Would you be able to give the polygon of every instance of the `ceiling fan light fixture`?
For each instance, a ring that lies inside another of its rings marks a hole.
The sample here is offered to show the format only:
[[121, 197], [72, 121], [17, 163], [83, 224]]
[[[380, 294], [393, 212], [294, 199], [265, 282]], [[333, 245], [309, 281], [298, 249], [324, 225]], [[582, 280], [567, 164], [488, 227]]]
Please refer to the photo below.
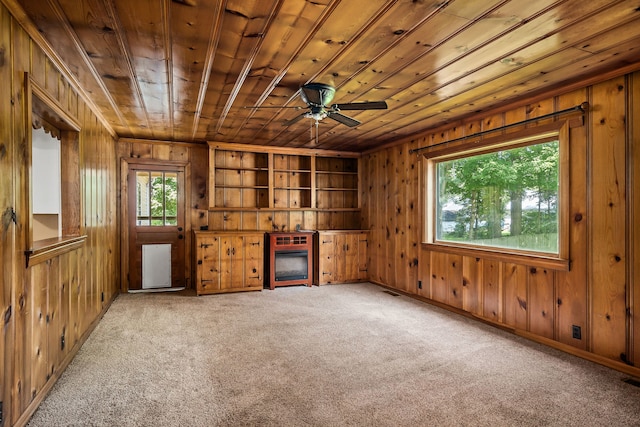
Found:
[[321, 111], [313, 112], [309, 112], [304, 115], [305, 118], [310, 118], [315, 120], [316, 122], [321, 120], [327, 117], [327, 113], [323, 110]]

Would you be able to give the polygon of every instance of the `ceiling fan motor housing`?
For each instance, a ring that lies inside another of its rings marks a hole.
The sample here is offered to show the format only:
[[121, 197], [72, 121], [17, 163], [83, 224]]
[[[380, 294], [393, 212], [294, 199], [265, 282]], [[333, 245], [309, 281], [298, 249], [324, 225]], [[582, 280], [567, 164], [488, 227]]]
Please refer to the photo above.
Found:
[[335, 88], [329, 85], [321, 83], [310, 83], [301, 87], [301, 97], [305, 103], [306, 103], [311, 107], [319, 107], [321, 108], [329, 105], [333, 99], [335, 94]]

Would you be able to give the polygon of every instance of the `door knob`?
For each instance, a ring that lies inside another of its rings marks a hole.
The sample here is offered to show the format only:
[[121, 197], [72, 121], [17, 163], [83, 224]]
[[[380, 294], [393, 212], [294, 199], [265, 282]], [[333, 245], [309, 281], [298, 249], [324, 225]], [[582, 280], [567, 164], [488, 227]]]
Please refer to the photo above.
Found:
[[183, 227], [178, 227], [178, 231], [180, 232], [183, 231]]

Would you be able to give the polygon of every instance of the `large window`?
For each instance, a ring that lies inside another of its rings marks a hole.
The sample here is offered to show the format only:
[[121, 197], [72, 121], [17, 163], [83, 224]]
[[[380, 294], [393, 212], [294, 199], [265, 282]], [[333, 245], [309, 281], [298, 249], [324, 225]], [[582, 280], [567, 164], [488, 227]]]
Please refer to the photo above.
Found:
[[550, 133], [506, 140], [478, 147], [462, 146], [461, 150], [427, 154], [428, 160], [427, 224], [426, 241], [443, 249], [454, 248], [535, 257], [566, 259], [567, 238], [564, 231], [566, 227], [567, 167], [567, 146], [559, 131]]
[[437, 163], [437, 194], [438, 202], [436, 214], [437, 240], [527, 250], [558, 254], [558, 244], [559, 144], [557, 140], [529, 146], [503, 150]]

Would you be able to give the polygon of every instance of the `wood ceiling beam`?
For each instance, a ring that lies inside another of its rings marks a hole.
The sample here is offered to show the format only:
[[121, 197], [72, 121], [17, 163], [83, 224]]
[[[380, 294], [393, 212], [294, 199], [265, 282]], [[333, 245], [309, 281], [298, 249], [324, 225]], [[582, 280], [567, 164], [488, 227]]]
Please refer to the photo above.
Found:
[[266, 34], [271, 26], [282, 7], [285, 0], [278, 0], [276, 4], [272, 9], [263, 29], [261, 38], [260, 36], [255, 45], [237, 78], [233, 88], [221, 113], [216, 126], [216, 134], [220, 133], [220, 131], [227, 116], [250, 71], [253, 64], [260, 51], [265, 39], [264, 34]]
[[169, 112], [169, 126], [172, 138], [175, 140], [174, 103], [174, 91], [173, 56], [173, 44], [171, 26], [170, 24], [171, 20], [171, 0], [162, 0], [162, 22], [164, 38], [165, 64], [167, 71], [168, 96], [169, 100], [168, 106]]
[[227, 7], [228, 0], [217, 1], [216, 18], [212, 24], [209, 37], [209, 42], [206, 55], [202, 77], [199, 88], [199, 91], [194, 116], [193, 126], [191, 134], [193, 140], [195, 140], [197, 135], [204, 104], [208, 89], [211, 72], [220, 37], [225, 11]]
[[[139, 105], [142, 105], [147, 128], [151, 129], [152, 134], [153, 132], [153, 128], [150, 124], [148, 110], [139, 82], [138, 77], [132, 62], [132, 53], [126, 38], [126, 33], [115, 9], [112, 0], [104, 0], [103, 3], [113, 26], [115, 36], [122, 53], [123, 53], [123, 59], [126, 65], [127, 72], [134, 88], [135, 95], [138, 99]], [[86, 50], [82, 48], [83, 52]]]

